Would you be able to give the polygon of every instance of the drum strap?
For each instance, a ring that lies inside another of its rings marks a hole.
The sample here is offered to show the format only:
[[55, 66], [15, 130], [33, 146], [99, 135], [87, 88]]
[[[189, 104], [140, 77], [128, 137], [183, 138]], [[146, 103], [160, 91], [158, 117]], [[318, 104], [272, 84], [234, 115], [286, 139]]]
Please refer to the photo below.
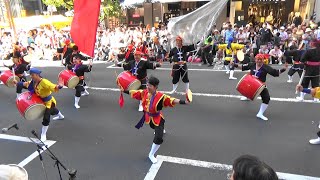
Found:
[[52, 95], [49, 95], [49, 96], [42, 98], [41, 99], [45, 102], [47, 102], [51, 100], [52, 99]]

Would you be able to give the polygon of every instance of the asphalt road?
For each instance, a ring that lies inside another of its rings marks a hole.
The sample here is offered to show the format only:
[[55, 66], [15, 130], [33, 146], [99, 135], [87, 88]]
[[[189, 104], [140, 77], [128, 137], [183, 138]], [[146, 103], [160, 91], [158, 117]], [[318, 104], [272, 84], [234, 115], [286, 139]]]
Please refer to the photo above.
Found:
[[[294, 83], [290, 84], [286, 82], [287, 78], [286, 72], [279, 78], [268, 76], [267, 83], [271, 96], [279, 100], [271, 100], [270, 105], [265, 114], [270, 121], [262, 121], [255, 117], [260, 105], [261, 101], [245, 102], [239, 100], [235, 87], [239, 80], [229, 80], [224, 72], [214, 70], [205, 66], [192, 65], [189, 72], [190, 82], [190, 87], [195, 94], [193, 103], [189, 106], [177, 106], [171, 109], [165, 109], [166, 131], [165, 140], [157, 154], [165, 156], [177, 157], [231, 165], [234, 159], [243, 154], [250, 154], [258, 156], [279, 172], [295, 174], [306, 176], [320, 177], [319, 165], [320, 159], [319, 153], [320, 146], [310, 145], [307, 140], [316, 136], [317, 126], [319, 119], [319, 104], [306, 102], [290, 102], [285, 99], [295, 98], [294, 89], [295, 85], [298, 81], [298, 75], [294, 76]], [[141, 117], [141, 112], [137, 111], [138, 101], [131, 99], [125, 94], [125, 106], [121, 109], [118, 104], [119, 93], [115, 82], [116, 74], [122, 71], [117, 68], [105, 68], [112, 64], [95, 65], [92, 73], [87, 74], [87, 83], [91, 88], [89, 97], [81, 97], [79, 111], [73, 107], [75, 90], [69, 89], [64, 89], [54, 95], [57, 99], [58, 107], [65, 116], [64, 120], [51, 122], [47, 138], [57, 142], [50, 148], [68, 168], [74, 168], [78, 170], [77, 179], [88, 180], [98, 180], [115, 179], [119, 180], [144, 179], [152, 164], [147, 157], [153, 138], [153, 131], [147, 125], [138, 131], [134, 126]], [[16, 123], [21, 127], [19, 131], [11, 130], [9, 135], [29, 137], [33, 129], [40, 133], [41, 120], [33, 121], [27, 121], [23, 119], [16, 108], [15, 101], [15, 90], [0, 84], [0, 128]], [[164, 162], [154, 179], [176, 180], [181, 179], [226, 179], [227, 171]], [[36, 146], [31, 143], [20, 142], [12, 140], [5, 140], [0, 137], [0, 163], [7, 164], [17, 164], [36, 151]], [[162, 69], [147, 72], [160, 79], [160, 90], [167, 91], [171, 90], [170, 65], [165, 64]], [[25, 166], [31, 180], [45, 180], [38, 156]], [[53, 161], [48, 155], [43, 154], [45, 168], [50, 179], [58, 179], [58, 173]], [[64, 67], [42, 68], [44, 77], [56, 83], [58, 74]], [[241, 78], [246, 72], [236, 72], [236, 77]], [[184, 90], [184, 86], [182, 82], [178, 89], [179, 93]], [[178, 98], [184, 98], [183, 94], [174, 94]], [[67, 174], [62, 171], [66, 180]]]

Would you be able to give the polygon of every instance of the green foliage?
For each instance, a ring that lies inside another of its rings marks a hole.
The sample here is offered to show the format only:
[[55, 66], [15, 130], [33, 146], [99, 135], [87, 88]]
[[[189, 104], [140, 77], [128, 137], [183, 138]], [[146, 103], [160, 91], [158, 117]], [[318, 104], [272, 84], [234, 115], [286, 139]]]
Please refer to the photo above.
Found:
[[107, 18], [115, 17], [119, 17], [122, 13], [122, 11], [119, 0], [103, 0], [101, 6], [100, 19], [103, 20]]

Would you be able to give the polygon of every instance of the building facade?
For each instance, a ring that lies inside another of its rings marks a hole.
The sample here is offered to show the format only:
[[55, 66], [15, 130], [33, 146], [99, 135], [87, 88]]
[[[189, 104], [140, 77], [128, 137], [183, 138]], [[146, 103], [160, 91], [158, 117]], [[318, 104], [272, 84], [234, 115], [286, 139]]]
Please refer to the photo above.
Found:
[[[218, 20], [217, 25], [218, 25], [224, 21], [229, 21], [232, 23], [236, 23], [241, 26], [244, 26], [249, 23], [257, 23], [268, 22], [271, 24], [275, 24], [282, 25], [293, 19], [292, 16], [301, 16], [302, 19], [310, 19], [315, 14], [317, 21], [320, 21], [320, 0], [229, 0], [226, 6]], [[186, 14], [197, 9], [209, 1], [183, 0], [171, 0], [168, 4], [166, 0], [161, 1], [158, 3], [146, 3], [139, 5], [134, 8], [127, 10], [127, 22], [129, 26], [134, 26], [139, 25], [139, 23], [155, 25], [160, 21], [164, 22], [168, 22], [170, 18]]]

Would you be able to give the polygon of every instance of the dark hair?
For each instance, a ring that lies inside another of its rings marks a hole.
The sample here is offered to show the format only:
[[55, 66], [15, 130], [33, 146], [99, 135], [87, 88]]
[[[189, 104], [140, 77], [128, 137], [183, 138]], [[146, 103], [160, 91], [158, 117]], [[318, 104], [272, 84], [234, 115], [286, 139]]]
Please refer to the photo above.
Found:
[[73, 51], [78, 51], [78, 46], [76, 45], [75, 44], [72, 48]]
[[148, 83], [152, 85], [157, 87], [158, 86], [160, 82], [159, 79], [153, 76], [150, 76], [148, 79]]
[[81, 57], [81, 55], [80, 54], [76, 54], [72, 57], [75, 59], [79, 59], [82, 60]]
[[278, 178], [276, 172], [269, 166], [260, 160], [256, 157], [251, 155], [242, 155], [234, 161], [233, 168], [234, 173], [233, 174], [233, 179], [236, 180], [278, 180]]

